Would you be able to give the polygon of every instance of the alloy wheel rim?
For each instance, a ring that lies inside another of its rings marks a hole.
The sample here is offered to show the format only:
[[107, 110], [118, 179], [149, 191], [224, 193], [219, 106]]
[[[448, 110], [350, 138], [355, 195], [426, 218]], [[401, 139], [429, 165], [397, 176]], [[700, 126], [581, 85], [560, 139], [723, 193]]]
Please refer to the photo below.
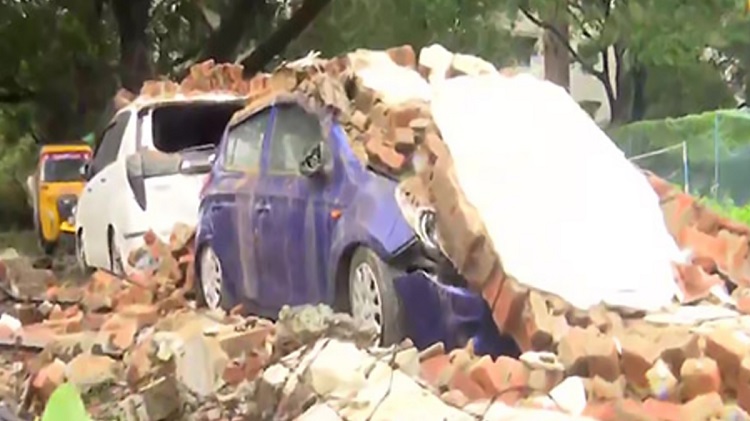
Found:
[[379, 287], [376, 276], [371, 266], [368, 263], [364, 262], [356, 267], [350, 284], [350, 299], [352, 311], [352, 315], [357, 319], [363, 320], [374, 324], [379, 335], [382, 333], [383, 316], [382, 303]]
[[217, 256], [210, 247], [206, 247], [203, 252], [201, 258], [201, 265], [200, 269], [201, 281], [201, 287], [206, 305], [211, 309], [218, 309], [221, 298], [221, 284], [222, 272], [221, 265]]

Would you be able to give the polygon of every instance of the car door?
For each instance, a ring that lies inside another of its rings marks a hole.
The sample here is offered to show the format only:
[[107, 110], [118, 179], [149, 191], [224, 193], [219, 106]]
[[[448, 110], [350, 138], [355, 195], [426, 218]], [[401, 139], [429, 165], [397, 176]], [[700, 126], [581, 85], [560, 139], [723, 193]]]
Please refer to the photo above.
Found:
[[79, 198], [77, 207], [76, 216], [77, 225], [82, 229], [84, 250], [89, 264], [98, 267], [109, 267], [109, 256], [107, 231], [110, 215], [110, 197], [114, 189], [110, 180], [115, 172], [112, 164], [116, 162], [125, 133], [131, 118], [131, 112], [123, 112], [116, 117], [105, 130], [101, 141], [95, 151], [91, 163], [88, 181]]
[[262, 149], [264, 139], [271, 113], [271, 108], [260, 111], [241, 122], [230, 127], [223, 145], [218, 164], [214, 168], [210, 199], [204, 205], [204, 212], [209, 212], [213, 231], [211, 243], [224, 268], [225, 285], [233, 296], [245, 297], [257, 306], [259, 295], [259, 286], [256, 243], [257, 237], [254, 208], [255, 192], [260, 174]]
[[300, 173], [300, 164], [311, 149], [325, 140], [319, 118], [295, 104], [280, 104], [275, 107], [273, 124], [268, 145], [268, 163], [259, 188], [256, 203], [260, 236], [259, 249], [263, 299], [278, 306], [285, 304], [296, 304], [323, 302], [326, 295], [325, 272], [332, 225], [329, 187], [326, 180], [307, 178]]

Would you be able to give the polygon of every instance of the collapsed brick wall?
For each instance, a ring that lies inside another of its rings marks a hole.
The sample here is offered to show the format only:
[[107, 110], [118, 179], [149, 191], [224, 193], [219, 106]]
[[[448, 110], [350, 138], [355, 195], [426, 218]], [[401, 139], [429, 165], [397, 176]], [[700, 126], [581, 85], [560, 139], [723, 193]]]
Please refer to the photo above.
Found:
[[[477, 210], [469, 203], [458, 182], [450, 153], [431, 114], [429, 103], [422, 100], [411, 100], [396, 104], [386, 104], [382, 94], [365, 86], [362, 79], [357, 76], [356, 69], [366, 64], [368, 52], [357, 51], [348, 55], [329, 60], [307, 59], [285, 64], [270, 74], [257, 75], [250, 83], [257, 89], [250, 92], [247, 107], [234, 118], [240, 119], [279, 97], [292, 96], [307, 107], [333, 109], [339, 122], [345, 129], [354, 152], [364, 163], [399, 180], [401, 193], [413, 204], [429, 206], [436, 211], [436, 222], [444, 252], [472, 289], [481, 293], [492, 309], [495, 322], [501, 330], [512, 335], [525, 351], [531, 348], [534, 341], [538, 348], [548, 349], [552, 347], [550, 331], [539, 337], [536, 320], [546, 317], [551, 307], [560, 307], [560, 300], [553, 296], [536, 294], [539, 299], [533, 304], [528, 289], [506, 272]], [[426, 80], [444, 79], [466, 74], [478, 75], [497, 71], [491, 65], [476, 58], [449, 53], [445, 50], [425, 49], [418, 57], [410, 46], [401, 46], [384, 51], [395, 64], [417, 71]]]

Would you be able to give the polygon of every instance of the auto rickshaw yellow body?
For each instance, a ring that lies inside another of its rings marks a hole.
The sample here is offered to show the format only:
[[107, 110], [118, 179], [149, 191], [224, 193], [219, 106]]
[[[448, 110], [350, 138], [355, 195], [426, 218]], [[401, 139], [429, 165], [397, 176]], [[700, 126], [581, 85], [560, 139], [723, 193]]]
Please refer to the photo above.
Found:
[[80, 143], [62, 144], [46, 145], [41, 148], [36, 170], [27, 181], [34, 213], [34, 221], [39, 241], [45, 252], [50, 253], [54, 250], [60, 240], [66, 237], [74, 238], [75, 230], [75, 210], [78, 198], [85, 185], [85, 181], [82, 171], [83, 165], [91, 159], [92, 151], [88, 145]]

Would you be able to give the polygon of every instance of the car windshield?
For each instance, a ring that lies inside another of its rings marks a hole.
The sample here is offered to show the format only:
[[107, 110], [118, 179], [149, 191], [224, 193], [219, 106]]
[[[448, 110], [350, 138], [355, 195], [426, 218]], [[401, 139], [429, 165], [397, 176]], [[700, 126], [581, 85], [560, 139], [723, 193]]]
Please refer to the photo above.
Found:
[[81, 171], [83, 164], [87, 161], [88, 157], [86, 153], [56, 153], [43, 156], [44, 163], [43, 166], [42, 181], [49, 182], [64, 182], [83, 181], [84, 177]]

